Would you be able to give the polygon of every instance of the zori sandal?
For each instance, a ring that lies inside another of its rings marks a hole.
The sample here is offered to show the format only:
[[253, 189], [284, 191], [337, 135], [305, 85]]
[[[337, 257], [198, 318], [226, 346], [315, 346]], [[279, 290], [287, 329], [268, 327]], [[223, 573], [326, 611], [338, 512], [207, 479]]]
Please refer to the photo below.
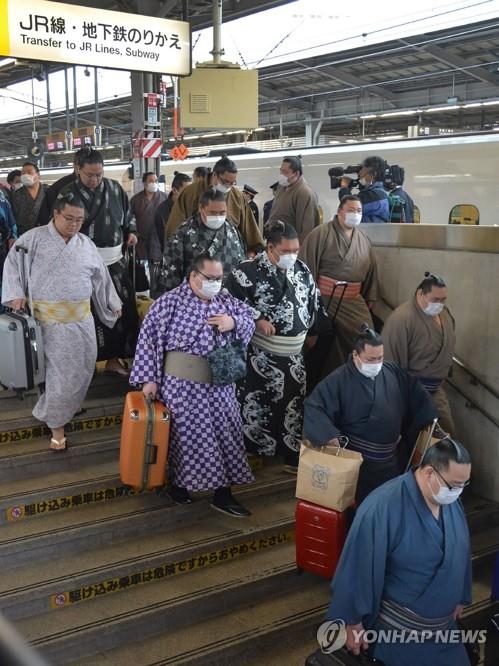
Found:
[[51, 439], [50, 444], [50, 450], [54, 452], [62, 452], [67, 451], [68, 446], [66, 437], [63, 437], [60, 441], [57, 440], [53, 438]]

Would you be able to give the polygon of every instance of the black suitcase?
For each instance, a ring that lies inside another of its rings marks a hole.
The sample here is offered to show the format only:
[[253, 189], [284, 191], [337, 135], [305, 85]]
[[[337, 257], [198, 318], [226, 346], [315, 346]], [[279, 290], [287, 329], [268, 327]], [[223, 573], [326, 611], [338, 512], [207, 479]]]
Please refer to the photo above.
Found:
[[[40, 386], [45, 380], [45, 366], [41, 325], [30, 313], [23, 311], [8, 311], [0, 315], [0, 384], [6, 388], [21, 393]], [[26, 283], [25, 276], [30, 274], [24, 267], [27, 260], [27, 249], [17, 245], [15, 250], [22, 253], [21, 270], [22, 283], [27, 284], [31, 312], [33, 312], [31, 290], [29, 276]]]
[[[335, 338], [335, 321], [342, 303], [347, 288], [349, 283], [345, 281], [337, 281], [334, 285], [332, 292], [324, 309], [325, 316], [321, 315], [318, 322], [314, 323], [310, 335], [315, 328], [318, 338], [313, 348], [304, 350], [304, 358], [307, 380], [307, 395], [309, 395], [321, 379], [324, 368], [324, 364], [328, 357]], [[340, 296], [332, 318], [330, 319], [327, 314], [333, 298], [337, 289], [342, 288]]]
[[331, 654], [325, 654], [320, 648], [306, 659], [305, 666], [383, 666], [383, 662], [370, 657], [363, 653], [358, 656], [356, 656], [344, 649], [339, 650]]

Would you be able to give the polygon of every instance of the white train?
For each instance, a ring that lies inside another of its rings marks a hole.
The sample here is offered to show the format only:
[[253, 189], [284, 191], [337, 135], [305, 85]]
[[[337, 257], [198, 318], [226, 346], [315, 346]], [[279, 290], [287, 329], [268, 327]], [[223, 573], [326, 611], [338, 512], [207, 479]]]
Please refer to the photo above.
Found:
[[[405, 168], [405, 189], [410, 193], [419, 209], [421, 222], [429, 224], [448, 224], [452, 208], [460, 205], [462, 221], [473, 223], [476, 211], [464, 205], [476, 207], [480, 225], [499, 225], [499, 133], [453, 136], [395, 141], [375, 141], [302, 149], [298, 151], [284, 150], [231, 156], [238, 166], [238, 187], [249, 184], [259, 192], [255, 200], [260, 207], [272, 196], [270, 185], [277, 180], [283, 156], [301, 153], [305, 178], [317, 194], [326, 220], [330, 219], [336, 210], [338, 199], [337, 190], [331, 190], [328, 169], [333, 166], [355, 165], [368, 155], [380, 155], [390, 164], [398, 164]], [[219, 157], [200, 157], [179, 162], [165, 161], [160, 166], [168, 187], [176, 170], [191, 174], [196, 166], [213, 166]], [[132, 182], [129, 178], [128, 165], [123, 163], [105, 165], [105, 175], [121, 182], [128, 193], [132, 193]], [[69, 169], [43, 169], [42, 180], [49, 183], [68, 173]], [[0, 170], [0, 178], [5, 178], [7, 170]], [[459, 211], [453, 216], [455, 221], [459, 220]]]

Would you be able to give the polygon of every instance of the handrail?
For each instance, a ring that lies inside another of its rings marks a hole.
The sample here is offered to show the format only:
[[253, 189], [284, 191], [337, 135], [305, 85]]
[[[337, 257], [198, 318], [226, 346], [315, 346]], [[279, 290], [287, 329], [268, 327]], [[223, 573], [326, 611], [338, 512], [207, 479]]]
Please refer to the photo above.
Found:
[[457, 365], [471, 377], [474, 383], [478, 384], [484, 388], [497, 399], [499, 400], [499, 391], [498, 391], [479, 376], [460, 359], [453, 355], [452, 361]]
[[447, 378], [446, 381], [449, 385], [467, 401], [467, 407], [474, 409], [478, 411], [486, 418], [497, 428], [499, 428], [499, 422], [485, 409], [472, 398], [464, 391], [454, 383], [451, 379]]
[[[472, 383], [477, 384], [481, 386], [485, 389], [495, 398], [499, 400], [499, 391], [492, 386], [487, 382], [480, 377], [475, 370], [471, 369], [466, 363], [454, 355], [452, 358], [453, 363], [455, 364], [470, 376], [472, 380]], [[383, 296], [380, 300], [392, 311], [395, 309]]]

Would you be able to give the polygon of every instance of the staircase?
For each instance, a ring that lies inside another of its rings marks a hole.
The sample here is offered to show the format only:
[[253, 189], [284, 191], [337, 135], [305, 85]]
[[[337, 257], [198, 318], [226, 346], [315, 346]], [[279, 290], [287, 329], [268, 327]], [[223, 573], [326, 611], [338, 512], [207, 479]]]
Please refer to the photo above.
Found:
[[[271, 463], [256, 471], [256, 483], [236, 490], [235, 495], [254, 513], [250, 519], [240, 520], [227, 517], [210, 508], [210, 494], [201, 495], [193, 505], [182, 507], [155, 493], [135, 494], [121, 484], [117, 464], [123, 396], [128, 388], [122, 381], [99, 373], [94, 379], [81, 414], [77, 415], [68, 429], [69, 452], [62, 454], [48, 452], [48, 437], [30, 415], [36, 396], [32, 395], [20, 402], [8, 391], [0, 392], [0, 564], [3, 574], [0, 580], [0, 610], [50, 663], [94, 666], [232, 665], [303, 666], [306, 656], [317, 649], [315, 634], [329, 600], [329, 582], [308, 574], [297, 575], [294, 563], [294, 478], [283, 473], [281, 463]], [[473, 605], [467, 614], [466, 623], [480, 622], [489, 612], [490, 577], [496, 551], [499, 547], [499, 506], [472, 496], [467, 498], [467, 509], [472, 531], [475, 580]]]

